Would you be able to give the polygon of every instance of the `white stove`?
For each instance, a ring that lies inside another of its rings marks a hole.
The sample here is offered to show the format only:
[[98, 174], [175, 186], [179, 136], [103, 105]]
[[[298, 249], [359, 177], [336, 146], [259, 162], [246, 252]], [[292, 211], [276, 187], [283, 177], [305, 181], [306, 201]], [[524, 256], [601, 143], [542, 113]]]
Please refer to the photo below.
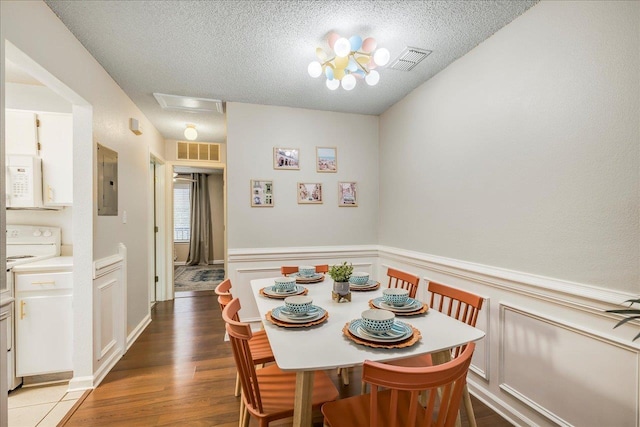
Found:
[[25, 263], [53, 257], [60, 256], [61, 235], [60, 228], [56, 227], [24, 225], [6, 225], [6, 244], [7, 266], [8, 270], [17, 265]]
[[[61, 232], [59, 227], [23, 225], [6, 225], [6, 277], [7, 289], [11, 297], [15, 297], [13, 274], [12, 270], [14, 266], [60, 256], [61, 244]], [[7, 333], [8, 357], [8, 390], [13, 390], [22, 383], [21, 378], [16, 378], [14, 347], [15, 349], [14, 318], [8, 322], [9, 329]]]

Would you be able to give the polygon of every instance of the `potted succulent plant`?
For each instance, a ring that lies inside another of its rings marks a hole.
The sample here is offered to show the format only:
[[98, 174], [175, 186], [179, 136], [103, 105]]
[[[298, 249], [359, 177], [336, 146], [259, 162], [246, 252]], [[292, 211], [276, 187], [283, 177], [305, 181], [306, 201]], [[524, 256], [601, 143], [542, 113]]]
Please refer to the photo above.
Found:
[[[629, 303], [629, 308], [625, 309], [606, 310], [606, 312], [627, 315], [629, 316], [619, 321], [614, 327], [615, 328], [635, 319], [640, 319], [640, 309], [632, 308], [635, 303], [640, 304], [640, 298], [636, 299], [630, 299], [624, 302]], [[634, 341], [640, 337], [640, 332], [631, 340]]]
[[332, 297], [335, 301], [342, 302], [346, 302], [351, 300], [351, 294], [350, 290], [349, 279], [353, 271], [353, 267], [352, 264], [345, 261], [341, 264], [331, 266], [328, 272], [329, 275], [334, 281], [332, 293]]

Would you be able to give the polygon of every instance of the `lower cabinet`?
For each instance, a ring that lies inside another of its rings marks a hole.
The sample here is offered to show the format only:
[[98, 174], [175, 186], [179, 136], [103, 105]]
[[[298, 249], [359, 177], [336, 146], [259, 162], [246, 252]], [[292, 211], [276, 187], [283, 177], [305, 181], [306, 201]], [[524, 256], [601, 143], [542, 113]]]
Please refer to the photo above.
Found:
[[73, 350], [73, 321], [71, 273], [53, 273], [49, 274], [32, 274], [16, 275], [15, 332], [16, 373], [18, 377], [69, 371], [73, 370], [72, 358]]

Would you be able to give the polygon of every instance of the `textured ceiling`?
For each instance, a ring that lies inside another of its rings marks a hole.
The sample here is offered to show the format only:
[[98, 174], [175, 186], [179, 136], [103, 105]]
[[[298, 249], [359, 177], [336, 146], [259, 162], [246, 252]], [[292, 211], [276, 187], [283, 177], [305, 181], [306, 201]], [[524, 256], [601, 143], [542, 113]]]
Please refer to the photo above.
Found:
[[[224, 141], [226, 136], [224, 116], [216, 113], [203, 114], [163, 111], [153, 96], [153, 92], [250, 103], [378, 115], [535, 4], [538, 0], [476, 1], [107, 1], [45, 1], [167, 139], [182, 139], [185, 123], [195, 123], [199, 134], [197, 141]], [[315, 59], [315, 47], [320, 46], [327, 48], [326, 36], [331, 30], [347, 37], [355, 35], [376, 37], [379, 47], [390, 49], [392, 61], [407, 46], [423, 48], [434, 52], [410, 72], [380, 69], [381, 80], [376, 87], [369, 87], [360, 80], [354, 91], [327, 90], [323, 78], [313, 79], [307, 73], [307, 65]]]

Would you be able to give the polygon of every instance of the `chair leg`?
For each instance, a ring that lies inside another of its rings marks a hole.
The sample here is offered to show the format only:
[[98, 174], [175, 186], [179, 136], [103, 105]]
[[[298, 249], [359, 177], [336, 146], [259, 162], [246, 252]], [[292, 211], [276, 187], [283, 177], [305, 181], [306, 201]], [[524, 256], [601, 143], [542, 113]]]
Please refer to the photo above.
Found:
[[342, 383], [344, 386], [349, 385], [349, 368], [339, 368], [339, 372], [341, 377]]
[[239, 397], [241, 392], [241, 387], [240, 382], [239, 375], [237, 372], [236, 379], [234, 394], [235, 397]]
[[244, 426], [245, 408], [244, 402], [241, 398], [240, 402], [239, 421], [239, 427], [243, 427]]
[[467, 385], [465, 385], [463, 392], [463, 399], [466, 412], [469, 424], [470, 427], [477, 427], [477, 426], [471, 400]]

